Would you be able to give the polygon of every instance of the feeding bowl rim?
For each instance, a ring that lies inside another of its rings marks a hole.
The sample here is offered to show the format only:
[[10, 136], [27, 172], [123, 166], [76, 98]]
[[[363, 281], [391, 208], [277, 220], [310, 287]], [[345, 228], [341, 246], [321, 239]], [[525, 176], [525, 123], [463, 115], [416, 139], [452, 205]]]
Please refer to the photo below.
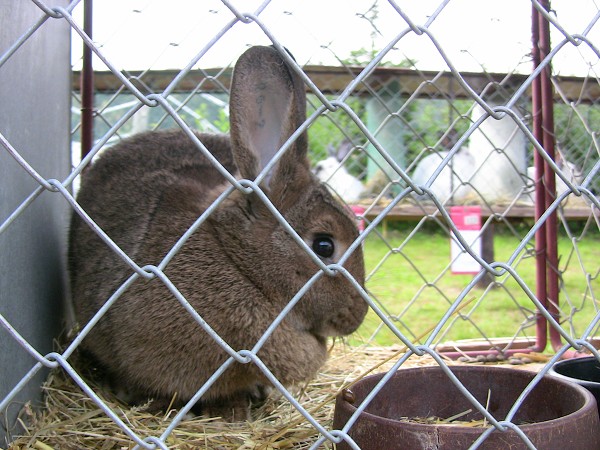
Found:
[[[519, 428], [525, 432], [529, 430], [541, 427], [551, 427], [562, 422], [577, 420], [579, 416], [586, 414], [587, 409], [596, 407], [596, 400], [592, 393], [578, 384], [547, 374], [538, 383], [557, 383], [583, 397], [583, 402], [581, 407], [570, 413], [553, 419], [519, 425]], [[456, 424], [431, 424], [403, 421], [373, 414], [367, 411], [362, 411], [359, 418], [378, 422], [383, 425], [394, 426], [400, 425], [411, 429], [424, 431], [442, 428], [445, 432], [454, 433], [478, 435], [482, 434], [491, 424], [487, 427], [473, 427]], [[532, 380], [536, 373], [522, 369], [484, 366], [448, 366], [453, 373], [455, 370], [474, 373], [487, 371], [500, 373], [500, 371], [517, 373], [521, 376], [530, 375]], [[393, 378], [399, 373], [436, 371], [436, 372], [444, 370], [439, 366], [426, 366], [422, 367], [400, 368], [393, 374]], [[341, 398], [343, 391], [338, 394], [340, 402], [336, 406], [334, 413], [338, 412], [338, 406], [351, 409], [347, 420], [357, 411], [357, 406]], [[353, 386], [367, 383], [375, 379], [381, 379], [388, 372], [382, 372], [367, 376], [356, 382]], [[378, 400], [376, 396], [371, 403]], [[499, 418], [499, 422], [505, 419]]]

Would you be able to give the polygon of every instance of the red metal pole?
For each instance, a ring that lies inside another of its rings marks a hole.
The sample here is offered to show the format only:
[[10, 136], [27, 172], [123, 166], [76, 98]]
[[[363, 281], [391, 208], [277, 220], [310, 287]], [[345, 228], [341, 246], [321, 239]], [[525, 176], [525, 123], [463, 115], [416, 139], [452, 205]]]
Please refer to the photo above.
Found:
[[[546, 224], [542, 223], [540, 227], [535, 233], [536, 295], [543, 306], [547, 308], [546, 273]], [[535, 198], [534, 207], [536, 224], [545, 211], [544, 172], [544, 160], [536, 150], [534, 156], [535, 180]], [[542, 100], [541, 76], [537, 76], [532, 83], [532, 102], [533, 134], [537, 141], [543, 145]], [[533, 49], [532, 53], [534, 69], [538, 67], [542, 59], [540, 48], [540, 15], [536, 8], [532, 6], [532, 33]], [[547, 321], [538, 310], [536, 321], [536, 342], [535, 351], [543, 351], [547, 343]]]
[[[81, 78], [81, 155], [83, 159], [89, 152], [93, 145], [93, 124], [94, 102], [94, 85], [92, 59], [92, 50], [88, 46], [84, 44], [83, 51]], [[92, 39], [93, 9], [93, 0], [84, 0], [84, 32]]]
[[[547, 309], [557, 321], [559, 318], [558, 306], [559, 300], [558, 251], [558, 231], [556, 210], [548, 218], [546, 225], [546, 257]], [[543, 139], [543, 146], [547, 153], [554, 162], [555, 159], [554, 109], [553, 98], [553, 92], [551, 80], [551, 65], [547, 64], [540, 74], [542, 99]], [[544, 174], [544, 180], [545, 188], [544, 193], [545, 209], [548, 209], [556, 198], [555, 174], [546, 163]], [[550, 30], [549, 23], [542, 14], [538, 14], [540, 33], [540, 55], [542, 59], [548, 55], [551, 49], [550, 40]], [[555, 350], [562, 346], [560, 334], [551, 326], [549, 332], [552, 346]], [[541, 4], [548, 12], [550, 9], [550, 0], [541, 0]]]

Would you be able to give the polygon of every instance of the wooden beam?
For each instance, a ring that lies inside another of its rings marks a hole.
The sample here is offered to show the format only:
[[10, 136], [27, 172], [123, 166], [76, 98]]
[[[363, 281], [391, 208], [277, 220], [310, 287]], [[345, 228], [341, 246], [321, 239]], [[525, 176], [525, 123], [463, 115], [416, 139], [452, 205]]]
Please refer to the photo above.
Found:
[[[410, 221], [419, 220], [424, 217], [428, 216], [433, 217], [442, 217], [436, 205], [423, 203], [418, 205], [412, 204], [401, 204], [396, 206], [390, 210], [386, 217], [387, 220], [400, 220]], [[509, 206], [503, 205], [493, 205], [489, 207], [485, 206], [481, 208], [482, 217], [486, 219], [492, 216], [514, 219], [534, 218], [534, 206], [518, 205]], [[587, 220], [592, 213], [591, 207], [578, 206], [563, 208], [563, 213], [568, 220]], [[363, 215], [368, 219], [372, 220], [383, 212], [385, 206], [375, 205], [367, 209]]]
[[[357, 85], [353, 95], [372, 95], [392, 81], [399, 81], [400, 91], [407, 96], [415, 94], [422, 98], [468, 98], [468, 93], [462, 88], [453, 74], [449, 72], [421, 71], [400, 68], [378, 67], [362, 82]], [[196, 91], [210, 93], [227, 92], [230, 84], [232, 67], [189, 71], [175, 86], [174, 92], [187, 92]], [[365, 69], [362, 67], [304, 66], [307, 75], [323, 93], [335, 95], [341, 93]], [[491, 94], [493, 91], [507, 89], [507, 98], [510, 91], [522, 85], [527, 80], [527, 75], [519, 74], [477, 73], [462, 72], [461, 77], [478, 94]], [[557, 88], [555, 94], [555, 100], [591, 103], [600, 97], [600, 83], [588, 83], [586, 78], [556, 76], [552, 79]], [[161, 71], [123, 72], [126, 77], [143, 92], [161, 92], [169, 86], [180, 72], [179, 70], [159, 70]], [[121, 82], [112, 72], [96, 71], [94, 75], [95, 88], [97, 92], [115, 92], [124, 88]], [[80, 91], [80, 72], [73, 72], [72, 87], [73, 91]], [[529, 88], [526, 92], [529, 97]]]

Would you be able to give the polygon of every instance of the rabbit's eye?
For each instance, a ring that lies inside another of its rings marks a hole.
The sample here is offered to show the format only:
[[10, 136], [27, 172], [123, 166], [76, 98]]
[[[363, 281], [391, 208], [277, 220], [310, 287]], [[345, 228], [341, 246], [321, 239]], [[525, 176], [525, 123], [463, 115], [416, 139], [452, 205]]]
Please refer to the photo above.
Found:
[[316, 254], [323, 258], [327, 258], [331, 257], [334, 253], [335, 248], [333, 240], [327, 236], [319, 236], [314, 239], [312, 244], [312, 248]]

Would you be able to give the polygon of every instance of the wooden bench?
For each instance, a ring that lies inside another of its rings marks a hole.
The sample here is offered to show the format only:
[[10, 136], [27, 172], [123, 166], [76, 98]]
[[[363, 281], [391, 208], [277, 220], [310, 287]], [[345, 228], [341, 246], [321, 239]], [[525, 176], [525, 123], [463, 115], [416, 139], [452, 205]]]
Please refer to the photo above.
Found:
[[[425, 217], [438, 217], [442, 218], [439, 210], [434, 204], [430, 203], [417, 204], [407, 203], [402, 203], [393, 207], [382, 221], [382, 225], [384, 236], [387, 232], [387, 226], [390, 221], [418, 221]], [[482, 206], [481, 211], [482, 219], [485, 220], [492, 216], [498, 219], [518, 220], [519, 219], [529, 219], [533, 220], [535, 217], [535, 208], [531, 205], [500, 205]], [[592, 214], [598, 215], [599, 211], [593, 205], [587, 206], [579, 204], [576, 206], [569, 206], [562, 208], [561, 212], [567, 220], [580, 221], [588, 220]], [[380, 215], [386, 207], [386, 205], [358, 205], [366, 208], [363, 215], [367, 221], [371, 221]]]

